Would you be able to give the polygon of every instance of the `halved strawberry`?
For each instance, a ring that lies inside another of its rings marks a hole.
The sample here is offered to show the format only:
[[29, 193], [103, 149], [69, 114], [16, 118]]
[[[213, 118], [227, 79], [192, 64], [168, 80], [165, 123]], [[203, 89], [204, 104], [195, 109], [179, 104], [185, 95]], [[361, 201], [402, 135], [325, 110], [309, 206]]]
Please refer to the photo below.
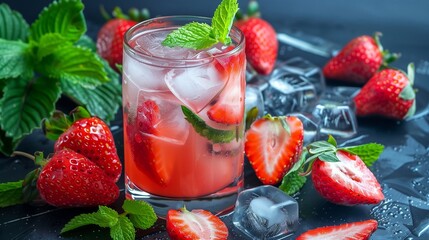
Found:
[[369, 220], [342, 224], [337, 226], [330, 226], [322, 227], [310, 230], [300, 235], [296, 240], [314, 240], [319, 239], [328, 240], [349, 239], [364, 240], [368, 239], [377, 228], [378, 224], [376, 220], [371, 219]]
[[219, 60], [215, 60], [215, 68], [219, 71], [222, 78], [228, 81], [222, 92], [219, 95], [216, 102], [210, 108], [207, 113], [209, 119], [218, 123], [227, 124], [238, 124], [243, 121], [244, 111], [244, 103], [245, 81], [244, 79], [245, 61], [244, 53], [238, 55], [227, 57], [229, 58], [222, 58]]
[[[162, 183], [168, 182], [169, 178], [169, 174], [166, 167], [161, 159], [160, 155], [163, 150], [158, 147], [154, 138], [158, 135], [158, 131], [155, 129], [154, 125], [160, 121], [160, 111], [158, 106], [155, 101], [142, 98], [141, 97], [137, 108], [137, 112], [134, 120], [135, 122], [133, 127], [129, 125], [127, 130], [132, 148], [135, 155], [135, 164], [142, 172], [152, 172], [154, 177]], [[149, 168], [152, 171], [148, 171]]]
[[203, 239], [220, 240], [227, 239], [228, 235], [228, 229], [224, 223], [220, 219], [220, 218], [205, 210], [200, 209], [189, 211], [184, 208], [178, 210], [169, 210], [167, 214], [166, 223], [167, 231], [169, 236], [171, 240]]
[[245, 152], [258, 178], [265, 184], [274, 184], [278, 183], [297, 161], [302, 151], [304, 132], [302, 123], [296, 116], [276, 117], [267, 115], [252, 123], [251, 127], [246, 133], [245, 148]]
[[315, 189], [326, 199], [334, 203], [342, 205], [371, 204], [376, 204], [383, 200], [384, 198], [380, 185], [374, 175], [366, 166], [359, 156], [340, 150], [335, 153], [340, 162], [329, 162], [318, 159], [315, 160], [312, 169], [312, 179]]

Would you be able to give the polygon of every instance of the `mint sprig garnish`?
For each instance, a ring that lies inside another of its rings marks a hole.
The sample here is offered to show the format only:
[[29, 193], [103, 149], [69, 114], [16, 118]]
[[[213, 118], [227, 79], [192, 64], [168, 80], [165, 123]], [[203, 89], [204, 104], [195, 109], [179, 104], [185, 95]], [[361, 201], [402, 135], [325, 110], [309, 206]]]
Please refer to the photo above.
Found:
[[105, 206], [100, 206], [97, 212], [79, 215], [70, 220], [61, 231], [61, 234], [86, 225], [97, 225], [104, 228], [110, 228], [110, 235], [113, 240], [135, 240], [135, 228], [143, 229], [147, 229], [153, 226], [157, 220], [157, 217], [152, 207], [147, 203], [143, 201], [125, 200], [122, 207], [124, 212], [120, 214], [115, 210]]
[[370, 143], [356, 146], [338, 147], [335, 139], [330, 135], [327, 141], [318, 141], [308, 144], [303, 150], [299, 159], [285, 175], [279, 188], [289, 194], [293, 194], [299, 191], [299, 189], [303, 187], [306, 181], [304, 178], [311, 173], [312, 166], [315, 160], [318, 159], [322, 161], [331, 162], [335, 163], [340, 161], [336, 155], [337, 151], [345, 151], [358, 156], [369, 168], [379, 157], [384, 149], [383, 145], [376, 143]]
[[10, 156], [22, 139], [40, 126], [42, 119], [50, 117], [54, 111], [60, 96], [64, 96], [89, 110], [91, 115], [99, 117], [108, 123], [114, 117], [121, 104], [121, 88], [118, 75], [96, 53], [94, 48], [86, 47], [92, 45], [88, 39], [81, 41], [85, 36], [86, 24], [83, 12], [84, 6], [81, 0], [58, 0], [44, 8], [35, 22], [29, 25], [18, 12], [11, 10], [7, 4], [0, 4], [0, 152]]
[[213, 128], [207, 125], [203, 119], [202, 119], [191, 110], [185, 106], [182, 105], [181, 108], [186, 120], [193, 126], [194, 130], [202, 136], [210, 140], [214, 143], [226, 143], [230, 142], [238, 137], [237, 135], [237, 131], [231, 130], [221, 130]]
[[229, 35], [230, 30], [233, 24], [234, 18], [238, 10], [238, 5], [237, 0], [222, 0], [222, 1], [215, 11], [211, 24], [193, 22], [185, 25], [171, 32], [162, 43], [164, 46], [189, 48], [198, 50], [208, 48], [220, 42], [227, 45], [231, 43]]

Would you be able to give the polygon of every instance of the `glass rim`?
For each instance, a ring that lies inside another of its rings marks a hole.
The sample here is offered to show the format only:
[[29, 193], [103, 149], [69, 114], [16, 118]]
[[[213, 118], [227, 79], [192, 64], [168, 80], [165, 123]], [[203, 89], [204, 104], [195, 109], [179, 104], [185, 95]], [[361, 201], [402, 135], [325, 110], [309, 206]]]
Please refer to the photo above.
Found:
[[[124, 35], [123, 41], [124, 51], [128, 51], [137, 56], [156, 61], [167, 61], [171, 63], [190, 64], [194, 65], [195, 64], [199, 65], [208, 63], [212, 61], [216, 58], [227, 57], [235, 54], [244, 48], [245, 40], [244, 35], [240, 29], [233, 25], [232, 26], [230, 32], [233, 31], [239, 33], [239, 40], [233, 49], [222, 53], [201, 58], [197, 59], [182, 59], [163, 57], [156, 56], [150, 55], [142, 51], [137, 50], [131, 46], [130, 46], [129, 42], [134, 35], [133, 33], [143, 26], [153, 21], [158, 20], [176, 19], [180, 20], [189, 19], [200, 19], [208, 21], [211, 21], [212, 18], [208, 17], [191, 15], [170, 15], [168, 16], [164, 16], [151, 18], [138, 23], [128, 29]], [[160, 29], [163, 27], [156, 27], [153, 29]], [[192, 20], [188, 21], [192, 23]]]

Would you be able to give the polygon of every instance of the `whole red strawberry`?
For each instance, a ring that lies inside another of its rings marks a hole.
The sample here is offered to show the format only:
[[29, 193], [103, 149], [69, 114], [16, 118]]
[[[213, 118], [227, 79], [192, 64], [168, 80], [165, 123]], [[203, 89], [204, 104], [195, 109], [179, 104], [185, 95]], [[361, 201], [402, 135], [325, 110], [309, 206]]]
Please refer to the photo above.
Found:
[[356, 106], [356, 114], [359, 116], [363, 116], [376, 115], [398, 120], [401, 120], [414, 115], [416, 106], [415, 94], [412, 87], [414, 79], [414, 68], [413, 64], [410, 64], [408, 70], [408, 75], [401, 71], [396, 69], [384, 69], [376, 74], [366, 83], [358, 94], [353, 98]]
[[318, 158], [314, 161], [311, 174], [314, 187], [319, 193], [323, 197], [333, 203], [341, 205], [372, 204], [376, 204], [383, 200], [384, 198], [380, 185], [375, 177], [372, 173], [366, 166], [359, 156], [341, 150], [336, 152], [336, 156], [339, 160], [339, 162], [334, 162], [324, 161]]
[[54, 148], [54, 151], [57, 152], [63, 149], [70, 149], [83, 155], [101, 168], [105, 172], [107, 176], [115, 182], [117, 182], [122, 172], [122, 165], [119, 158], [113, 136], [108, 126], [100, 119], [96, 117], [91, 117], [87, 111], [81, 107], [77, 107], [71, 114], [72, 118], [69, 118], [62, 113], [56, 112], [52, 118], [44, 121], [44, 127], [48, 137], [49, 138], [56, 140]]
[[205, 210], [197, 209], [190, 211], [184, 208], [177, 210], [172, 209], [168, 211], [166, 219], [166, 226], [169, 237], [173, 240], [186, 240], [201, 239], [222, 240], [226, 240], [228, 237], [228, 229], [224, 223], [220, 219], [220, 218]]
[[378, 226], [378, 222], [374, 219], [371, 219], [364, 221], [347, 223], [339, 225], [333, 226], [320, 227], [315, 229], [310, 230], [298, 236], [297, 240], [307, 240], [318, 239], [331, 240], [346, 239], [365, 240], [369, 239], [373, 232], [375, 232]]
[[246, 133], [245, 148], [245, 153], [249, 160], [258, 178], [265, 184], [275, 184], [281, 181], [283, 177], [292, 167], [297, 161], [301, 153], [303, 145], [304, 130], [302, 122], [296, 116], [278, 117], [272, 117], [268, 115], [253, 122], [250, 128]]
[[123, 51], [123, 42], [124, 36], [127, 30], [138, 22], [149, 19], [150, 15], [148, 10], [146, 9], [139, 10], [135, 8], [130, 8], [127, 14], [123, 13], [119, 7], [115, 7], [112, 13], [114, 17], [113, 20], [110, 15], [106, 12], [104, 8], [100, 9], [103, 16], [107, 21], [101, 28], [98, 33], [96, 42], [97, 52], [101, 57], [108, 61], [109, 65], [114, 69], [117, 69], [116, 64], [122, 65]]
[[379, 41], [379, 32], [373, 37], [365, 35], [357, 37], [353, 39], [344, 46], [344, 48], [323, 67], [323, 73], [326, 78], [336, 80], [357, 84], [364, 84], [379, 70], [381, 66], [387, 66], [387, 64], [393, 62], [399, 56], [396, 54], [391, 54], [386, 50], [383, 49]]
[[101, 168], [84, 156], [69, 149], [57, 151], [48, 162], [43, 167], [37, 180], [37, 188], [42, 199], [52, 206], [61, 207], [83, 207], [103, 205], [108, 205], [114, 202], [119, 197], [119, 189], [115, 183], [109, 178]]
[[258, 16], [257, 8], [258, 8], [256, 1], [251, 1], [249, 4], [248, 16], [235, 22], [235, 26], [239, 28], [243, 33], [245, 37], [245, 49], [247, 61], [253, 68], [256, 72], [263, 75], [267, 75], [271, 73], [277, 60], [278, 50], [278, 44], [276, 31], [270, 23]]
[[101, 57], [108, 61], [109, 65], [116, 70], [116, 64], [122, 64], [123, 52], [123, 38], [126, 31], [137, 23], [136, 21], [124, 19], [112, 19], [102, 26], [98, 33], [96, 42], [97, 52]]

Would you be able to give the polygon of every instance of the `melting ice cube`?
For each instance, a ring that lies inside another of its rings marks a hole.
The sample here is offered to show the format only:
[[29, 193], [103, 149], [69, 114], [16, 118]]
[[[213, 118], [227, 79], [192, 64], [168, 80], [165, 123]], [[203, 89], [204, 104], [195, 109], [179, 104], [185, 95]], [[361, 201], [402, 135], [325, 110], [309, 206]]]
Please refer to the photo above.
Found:
[[239, 195], [236, 204], [235, 211], [233, 215], [233, 223], [237, 228], [253, 239], [278, 239], [283, 238], [293, 233], [298, 224], [298, 203], [291, 197], [277, 188], [269, 185], [265, 185], [242, 191]]

